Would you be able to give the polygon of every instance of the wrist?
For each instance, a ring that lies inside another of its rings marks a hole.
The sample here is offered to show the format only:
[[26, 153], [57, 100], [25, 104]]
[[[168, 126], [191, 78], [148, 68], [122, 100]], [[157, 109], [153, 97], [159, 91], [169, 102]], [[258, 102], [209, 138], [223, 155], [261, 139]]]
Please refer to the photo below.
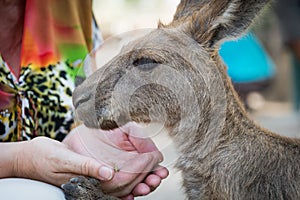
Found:
[[21, 165], [22, 151], [26, 151], [24, 147], [27, 142], [12, 142], [10, 143], [1, 143], [0, 146], [1, 155], [0, 156], [0, 178], [15, 177], [19, 177], [19, 176], [18, 172]]
[[20, 142], [14, 143], [15, 145], [12, 151], [13, 151], [12, 154], [14, 155], [11, 161], [12, 163], [12, 173], [14, 177], [26, 177], [25, 174], [26, 166], [26, 159], [25, 155], [28, 151], [27, 144], [31, 141], [23, 141], [25, 142]]

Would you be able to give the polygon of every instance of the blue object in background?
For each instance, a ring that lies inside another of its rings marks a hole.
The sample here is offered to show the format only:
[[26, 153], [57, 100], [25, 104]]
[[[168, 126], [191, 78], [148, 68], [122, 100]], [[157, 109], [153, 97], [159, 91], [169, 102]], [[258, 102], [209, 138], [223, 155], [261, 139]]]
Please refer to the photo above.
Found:
[[228, 73], [231, 78], [233, 82], [237, 83], [254, 82], [270, 79], [275, 76], [276, 70], [275, 65], [258, 40], [253, 34], [249, 32], [249, 33], [237, 40], [233, 41], [228, 41], [222, 44], [219, 52], [223, 60], [228, 68]]

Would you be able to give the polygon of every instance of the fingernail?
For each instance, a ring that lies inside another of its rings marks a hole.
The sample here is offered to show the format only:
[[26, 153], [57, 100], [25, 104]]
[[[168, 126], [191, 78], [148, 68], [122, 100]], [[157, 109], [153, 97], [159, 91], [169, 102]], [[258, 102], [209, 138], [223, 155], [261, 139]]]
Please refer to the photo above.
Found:
[[113, 176], [113, 170], [110, 168], [104, 166], [100, 168], [99, 173], [100, 177], [101, 177], [105, 180], [111, 180]]

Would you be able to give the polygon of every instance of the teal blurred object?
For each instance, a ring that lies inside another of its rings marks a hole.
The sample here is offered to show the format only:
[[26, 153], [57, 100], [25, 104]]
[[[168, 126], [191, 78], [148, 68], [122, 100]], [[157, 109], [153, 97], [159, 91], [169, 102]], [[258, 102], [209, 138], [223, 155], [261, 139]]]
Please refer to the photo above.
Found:
[[275, 76], [276, 70], [275, 65], [272, 60], [267, 53], [258, 40], [255, 35], [250, 32], [246, 34], [246, 35], [239, 39], [234, 41], [228, 41], [222, 44], [219, 52], [223, 60], [228, 68], [228, 73], [234, 83], [238, 83], [257, 82], [266, 80], [271, 78]]
[[292, 67], [293, 81], [293, 97], [295, 110], [300, 111], [300, 63], [298, 59], [297, 59], [295, 55], [293, 55], [293, 63]]

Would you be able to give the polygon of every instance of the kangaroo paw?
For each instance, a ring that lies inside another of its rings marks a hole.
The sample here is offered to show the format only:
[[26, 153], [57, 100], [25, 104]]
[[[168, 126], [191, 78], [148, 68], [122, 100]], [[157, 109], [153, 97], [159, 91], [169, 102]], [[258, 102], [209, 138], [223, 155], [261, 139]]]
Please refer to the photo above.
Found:
[[83, 177], [84, 176], [79, 176], [74, 178], [73, 178], [67, 183], [62, 185], [62, 188], [64, 191], [65, 196], [66, 200], [117, 200], [119, 199], [111, 196], [105, 195], [101, 189], [100, 182], [100, 181], [93, 178]]

